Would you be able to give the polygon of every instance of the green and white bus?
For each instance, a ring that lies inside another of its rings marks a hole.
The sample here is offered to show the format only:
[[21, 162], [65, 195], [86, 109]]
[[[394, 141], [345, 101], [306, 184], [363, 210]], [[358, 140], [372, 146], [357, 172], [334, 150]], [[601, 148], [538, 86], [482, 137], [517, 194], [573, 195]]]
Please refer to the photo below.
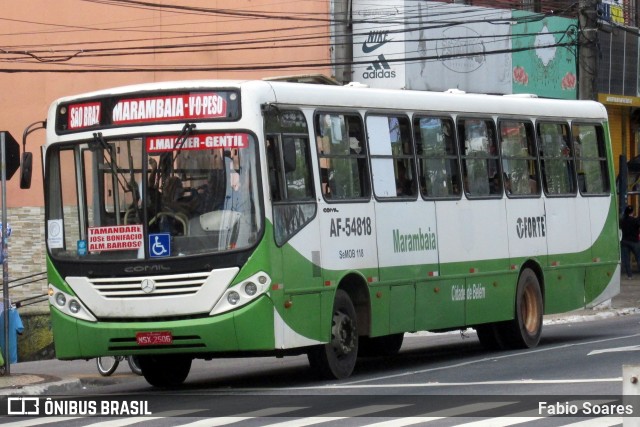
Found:
[[541, 335], [543, 314], [559, 313], [603, 303], [620, 291], [618, 216], [607, 114], [597, 102], [548, 100], [532, 97], [403, 91], [266, 81], [200, 81], [147, 84], [117, 88], [58, 99], [50, 108], [46, 125], [47, 141], [43, 149], [47, 257], [50, 303], [56, 354], [59, 359], [85, 359], [108, 355], [137, 355], [146, 381], [157, 386], [182, 384], [194, 358], [307, 354], [311, 366], [325, 378], [346, 378], [352, 373], [358, 356], [392, 355], [400, 349], [405, 332], [475, 329], [481, 342], [492, 349], [536, 347]]

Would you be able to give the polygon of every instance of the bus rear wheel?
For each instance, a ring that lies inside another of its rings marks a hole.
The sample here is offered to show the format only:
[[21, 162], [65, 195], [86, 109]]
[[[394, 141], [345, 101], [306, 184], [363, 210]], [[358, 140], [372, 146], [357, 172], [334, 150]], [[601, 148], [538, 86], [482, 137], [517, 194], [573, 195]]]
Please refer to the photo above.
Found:
[[541, 290], [537, 275], [530, 269], [523, 270], [518, 281], [515, 305], [515, 319], [504, 324], [500, 334], [503, 339], [504, 344], [510, 348], [531, 348], [537, 346], [540, 340], [543, 322], [543, 302]]
[[181, 355], [146, 355], [142, 356], [138, 356], [138, 360], [142, 374], [147, 382], [153, 386], [160, 387], [173, 387], [181, 385], [185, 380], [189, 373], [192, 361], [192, 357]]
[[331, 339], [329, 343], [311, 348], [308, 353], [308, 357], [311, 368], [323, 378], [330, 379], [342, 379], [350, 376], [355, 366], [358, 352], [358, 337], [356, 312], [350, 297], [345, 291], [338, 289], [335, 296], [332, 317]]

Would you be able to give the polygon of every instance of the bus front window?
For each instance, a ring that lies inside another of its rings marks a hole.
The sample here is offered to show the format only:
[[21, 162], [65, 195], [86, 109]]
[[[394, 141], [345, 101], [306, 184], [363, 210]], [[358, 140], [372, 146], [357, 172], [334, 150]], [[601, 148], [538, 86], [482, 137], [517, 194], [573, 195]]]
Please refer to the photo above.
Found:
[[195, 134], [182, 141], [176, 136], [153, 136], [112, 140], [108, 139], [50, 149], [47, 171], [48, 201], [47, 219], [48, 227], [47, 243], [53, 258], [88, 260], [96, 258], [126, 260], [161, 258], [202, 254], [248, 248], [257, 241], [262, 219], [259, 197], [255, 138], [247, 133], [227, 134]]

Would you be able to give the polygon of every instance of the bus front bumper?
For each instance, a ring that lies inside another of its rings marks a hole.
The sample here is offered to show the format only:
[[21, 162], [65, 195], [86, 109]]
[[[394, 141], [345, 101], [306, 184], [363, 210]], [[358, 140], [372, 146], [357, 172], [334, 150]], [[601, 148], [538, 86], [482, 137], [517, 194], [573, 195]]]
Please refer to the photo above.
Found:
[[[96, 323], [77, 319], [63, 313], [51, 305], [51, 315], [56, 355], [57, 359], [85, 359], [108, 355], [176, 354], [181, 353], [195, 354], [218, 353], [230, 353], [240, 351], [267, 351], [275, 349], [274, 328], [274, 308], [270, 298], [263, 296], [252, 303], [230, 312], [219, 315], [193, 319], [153, 321], [112, 322], [104, 321]], [[154, 335], [149, 333], [158, 333], [165, 337], [170, 336], [170, 343], [143, 345], [137, 343], [136, 335]]]

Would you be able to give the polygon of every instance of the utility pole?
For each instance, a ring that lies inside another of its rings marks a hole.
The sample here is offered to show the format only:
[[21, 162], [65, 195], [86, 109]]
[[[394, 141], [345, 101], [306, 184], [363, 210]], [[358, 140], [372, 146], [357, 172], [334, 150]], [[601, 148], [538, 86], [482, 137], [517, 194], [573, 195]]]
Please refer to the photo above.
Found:
[[334, 66], [335, 79], [343, 84], [347, 84], [353, 80], [351, 63], [353, 60], [352, 5], [352, 0], [334, 0], [331, 2], [333, 9], [332, 13], [333, 23], [332, 22], [333, 35], [332, 60], [334, 64], [339, 64]]
[[598, 60], [597, 62], [598, 48], [597, 44], [598, 38], [598, 25], [597, 0], [580, 0], [579, 5], [578, 19], [579, 23], [578, 48], [578, 98], [584, 100], [593, 100], [597, 99], [597, 82]]

